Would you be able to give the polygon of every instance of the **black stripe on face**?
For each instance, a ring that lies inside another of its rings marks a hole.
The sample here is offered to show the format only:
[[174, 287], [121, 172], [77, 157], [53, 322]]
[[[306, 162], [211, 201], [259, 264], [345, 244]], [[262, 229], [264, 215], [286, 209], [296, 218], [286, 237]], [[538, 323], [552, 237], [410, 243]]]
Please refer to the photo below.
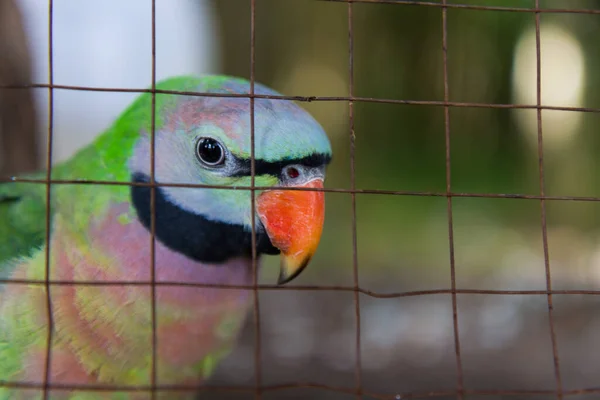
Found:
[[[211, 220], [202, 215], [194, 214], [179, 207], [167, 198], [162, 187], [156, 187], [155, 192], [155, 230], [156, 238], [167, 247], [196, 261], [208, 263], [222, 263], [234, 257], [252, 257], [252, 233], [241, 225], [232, 224]], [[139, 221], [150, 232], [151, 216], [151, 188], [146, 186], [131, 186], [131, 199], [137, 213]], [[267, 234], [263, 231], [256, 231], [257, 254], [279, 254], [279, 250], [273, 246]], [[140, 183], [150, 183], [150, 176], [138, 173], [134, 173], [132, 177], [133, 182]]]
[[[316, 168], [328, 165], [331, 161], [331, 155], [322, 153], [314, 153], [308, 156], [300, 158], [290, 158], [272, 162], [259, 159], [255, 159], [255, 176], [266, 175], [279, 176], [286, 165], [299, 164], [311, 168]], [[242, 159], [234, 156], [237, 166], [236, 171], [229, 176], [236, 177], [251, 176], [251, 160], [246, 158]]]

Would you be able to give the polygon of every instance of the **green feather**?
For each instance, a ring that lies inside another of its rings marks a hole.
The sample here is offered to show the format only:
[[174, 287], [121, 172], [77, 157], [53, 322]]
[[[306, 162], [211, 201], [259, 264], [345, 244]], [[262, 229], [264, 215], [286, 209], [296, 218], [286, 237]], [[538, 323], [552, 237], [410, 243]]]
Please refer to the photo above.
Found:
[[[11, 265], [8, 261], [19, 258], [31, 257], [35, 251], [43, 245], [45, 239], [46, 203], [46, 185], [38, 183], [23, 183], [12, 182], [0, 184], [0, 233], [0, 278], [6, 278], [11, 272]], [[45, 179], [44, 174], [34, 174], [26, 177], [33, 179]]]

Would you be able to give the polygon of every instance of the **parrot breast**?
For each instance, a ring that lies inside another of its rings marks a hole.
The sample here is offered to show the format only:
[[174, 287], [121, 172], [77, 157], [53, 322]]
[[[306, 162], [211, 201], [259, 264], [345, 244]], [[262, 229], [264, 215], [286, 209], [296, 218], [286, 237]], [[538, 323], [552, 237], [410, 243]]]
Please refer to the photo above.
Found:
[[[84, 236], [72, 230], [59, 213], [55, 219], [50, 251], [52, 264], [61, 267], [51, 268], [50, 276], [52, 280], [70, 281], [104, 282], [109, 284], [52, 286], [50, 294], [52, 305], [54, 329], [52, 346], [51, 383], [66, 385], [104, 384], [119, 385], [150, 385], [152, 364], [152, 291], [149, 284], [138, 284], [151, 281], [151, 237], [148, 231], [134, 216], [129, 203], [110, 205], [101, 218], [93, 220]], [[218, 265], [203, 264], [172, 251], [156, 239], [155, 246], [156, 313], [156, 357], [157, 385], [199, 384], [203, 376], [208, 376], [218, 360], [231, 348], [245, 319], [251, 299], [251, 289], [188, 286], [188, 284], [229, 285], [252, 285], [252, 267], [249, 258], [235, 258]], [[0, 294], [0, 315], [15, 321], [12, 331], [20, 337], [23, 355], [20, 371], [11, 380], [43, 382], [46, 352], [47, 316], [45, 287], [12, 285]], [[43, 279], [44, 269], [43, 257], [37, 257], [35, 269], [28, 263], [16, 268], [14, 277], [32, 278], [32, 270], [38, 279]]]

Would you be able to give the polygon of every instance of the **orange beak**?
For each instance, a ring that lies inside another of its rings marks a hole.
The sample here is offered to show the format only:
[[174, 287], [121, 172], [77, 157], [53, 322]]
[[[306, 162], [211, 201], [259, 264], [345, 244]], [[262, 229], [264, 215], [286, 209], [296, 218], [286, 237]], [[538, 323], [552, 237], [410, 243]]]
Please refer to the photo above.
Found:
[[[283, 284], [292, 280], [300, 274], [307, 265], [317, 249], [322, 232], [324, 220], [324, 193], [320, 191], [276, 190], [269, 190], [262, 193], [257, 197], [256, 206], [258, 215], [273, 245], [281, 251], [281, 266], [278, 284]], [[323, 179], [315, 179], [296, 187], [309, 188], [323, 188]]]

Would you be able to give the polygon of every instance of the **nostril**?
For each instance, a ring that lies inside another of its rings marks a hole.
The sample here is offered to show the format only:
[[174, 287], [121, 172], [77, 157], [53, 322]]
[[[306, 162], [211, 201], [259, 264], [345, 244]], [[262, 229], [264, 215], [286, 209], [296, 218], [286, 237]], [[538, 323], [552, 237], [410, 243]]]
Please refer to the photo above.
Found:
[[286, 170], [286, 174], [290, 179], [294, 179], [298, 177], [300, 174], [299, 170], [297, 168], [293, 167], [288, 167]]

